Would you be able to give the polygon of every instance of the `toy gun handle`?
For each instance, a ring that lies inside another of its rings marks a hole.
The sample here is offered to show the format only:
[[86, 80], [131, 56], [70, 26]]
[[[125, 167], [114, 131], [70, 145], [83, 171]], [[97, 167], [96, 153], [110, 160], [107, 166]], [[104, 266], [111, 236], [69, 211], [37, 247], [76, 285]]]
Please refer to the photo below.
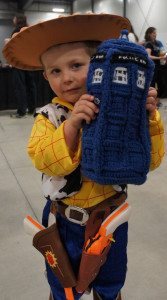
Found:
[[46, 228], [39, 223], [33, 219], [29, 216], [28, 216], [24, 218], [24, 226], [25, 232], [33, 237], [34, 237], [35, 234], [41, 230], [45, 229]]
[[103, 222], [99, 230], [99, 234], [104, 236], [108, 236], [109, 235], [115, 231], [117, 227], [128, 221], [131, 213], [131, 207], [128, 203], [124, 203], [111, 213]]

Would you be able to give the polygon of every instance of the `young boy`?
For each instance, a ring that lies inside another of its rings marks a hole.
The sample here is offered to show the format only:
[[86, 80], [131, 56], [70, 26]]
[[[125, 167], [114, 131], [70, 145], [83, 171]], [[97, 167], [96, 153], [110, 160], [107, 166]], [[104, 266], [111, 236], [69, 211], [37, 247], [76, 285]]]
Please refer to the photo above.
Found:
[[[105, 15], [87, 15], [62, 18], [62, 22], [54, 20], [35, 25], [22, 32], [20, 39], [16, 38], [9, 50], [13, 49], [13, 62], [23, 68], [32, 68], [34, 62], [34, 68], [43, 68], [44, 76], [57, 96], [47, 105], [40, 109], [37, 113], [28, 146], [28, 153], [35, 167], [42, 172], [43, 192], [46, 199], [53, 202], [56, 209], [56, 221], [62, 241], [69, 255], [74, 271], [77, 277], [85, 236], [85, 227], [82, 221], [66, 214], [65, 210], [72, 205], [75, 213], [79, 207], [90, 215], [94, 208], [108, 201], [108, 207], [115, 206], [115, 199], [120, 199], [122, 194], [126, 197], [126, 191], [122, 191], [119, 196], [112, 186], [107, 185], [103, 186], [96, 183], [83, 176], [80, 171], [82, 126], [84, 120], [88, 124], [97, 117], [99, 110], [94, 103], [94, 96], [87, 94], [85, 88], [88, 69], [91, 55], [95, 52], [96, 44], [90, 40], [101, 42], [105, 39], [119, 37], [121, 29], [125, 28], [129, 29], [129, 22], [121, 17]], [[120, 292], [125, 280], [127, 265], [127, 256], [126, 252], [128, 224], [124, 223], [115, 230], [114, 237], [117, 243], [112, 243], [106, 262], [101, 268], [99, 273], [91, 285], [97, 293], [95, 298], [106, 300], [121, 299]], [[149, 113], [152, 148], [150, 170], [156, 169], [160, 165], [164, 153], [163, 126], [160, 115], [156, 108], [156, 89], [150, 88], [148, 94], [146, 108]], [[48, 263], [46, 264], [48, 279], [51, 289], [50, 299], [66, 300], [64, 290], [59, 281], [52, 273]], [[48, 36], [54, 21], [55, 36], [58, 29], [61, 33], [62, 38], [52, 41]], [[24, 56], [17, 54], [17, 48], [22, 38], [22, 44], [25, 38], [26, 44], [24, 49], [28, 48], [28, 53]], [[82, 296], [73, 288], [75, 300]], [[80, 34], [76, 35], [77, 26], [80, 30]], [[71, 33], [66, 33], [65, 29], [71, 29]], [[106, 35], [106, 31], [110, 24], [110, 29]], [[102, 32], [97, 35], [102, 26]]]

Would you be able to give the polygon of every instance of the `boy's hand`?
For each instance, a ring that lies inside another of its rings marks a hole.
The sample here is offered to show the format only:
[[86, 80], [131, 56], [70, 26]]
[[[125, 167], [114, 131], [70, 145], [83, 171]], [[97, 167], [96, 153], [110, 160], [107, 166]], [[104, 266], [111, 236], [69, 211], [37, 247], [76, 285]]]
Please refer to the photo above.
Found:
[[85, 94], [81, 96], [79, 100], [75, 103], [74, 108], [70, 117], [67, 122], [71, 125], [70, 126], [76, 129], [81, 129], [83, 124], [82, 125], [84, 119], [88, 125], [89, 123], [90, 125], [91, 120], [94, 120], [96, 117], [96, 115], [99, 111], [99, 109], [93, 102], [95, 98], [94, 96], [86, 94]]
[[96, 114], [99, 112], [99, 108], [93, 103], [94, 98], [96, 97], [87, 94], [83, 94], [80, 98], [75, 104], [72, 112], [70, 117], [66, 122], [64, 126], [64, 134], [66, 143], [70, 149], [74, 152], [76, 147], [77, 147], [80, 129], [82, 128], [83, 124], [83, 120], [85, 120], [87, 124], [90, 124], [91, 120], [93, 120], [96, 118]]
[[146, 109], [149, 113], [149, 118], [150, 120], [154, 119], [156, 107], [156, 103], [157, 93], [156, 89], [152, 87], [150, 87], [148, 93], [146, 103]]

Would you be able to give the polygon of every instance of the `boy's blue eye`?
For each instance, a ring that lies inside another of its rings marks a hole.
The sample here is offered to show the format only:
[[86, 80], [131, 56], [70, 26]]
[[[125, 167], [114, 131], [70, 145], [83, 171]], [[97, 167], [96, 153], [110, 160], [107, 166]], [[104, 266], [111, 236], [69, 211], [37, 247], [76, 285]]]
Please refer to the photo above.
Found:
[[58, 73], [61, 71], [58, 69], [54, 69], [52, 72], [57, 74]]
[[78, 68], [82, 65], [79, 63], [75, 63], [74, 65], [73, 63], [73, 68]]

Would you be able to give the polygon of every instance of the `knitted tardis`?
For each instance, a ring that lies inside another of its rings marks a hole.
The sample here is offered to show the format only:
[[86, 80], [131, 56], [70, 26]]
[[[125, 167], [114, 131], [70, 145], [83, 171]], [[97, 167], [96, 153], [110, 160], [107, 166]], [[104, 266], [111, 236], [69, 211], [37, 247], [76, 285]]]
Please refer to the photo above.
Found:
[[149, 170], [151, 145], [150, 139], [148, 115], [146, 111], [146, 101], [149, 88], [153, 73], [154, 65], [152, 61], [149, 57], [144, 47], [128, 41], [128, 31], [123, 29], [120, 39], [113, 39], [105, 41], [98, 48], [96, 54], [92, 56], [87, 79], [87, 93], [95, 96], [95, 104], [99, 106], [99, 112], [96, 119], [92, 121], [89, 126], [84, 122], [82, 140], [82, 156], [81, 165], [83, 175], [97, 183], [105, 185], [122, 184], [135, 184], [139, 185], [145, 182]]

